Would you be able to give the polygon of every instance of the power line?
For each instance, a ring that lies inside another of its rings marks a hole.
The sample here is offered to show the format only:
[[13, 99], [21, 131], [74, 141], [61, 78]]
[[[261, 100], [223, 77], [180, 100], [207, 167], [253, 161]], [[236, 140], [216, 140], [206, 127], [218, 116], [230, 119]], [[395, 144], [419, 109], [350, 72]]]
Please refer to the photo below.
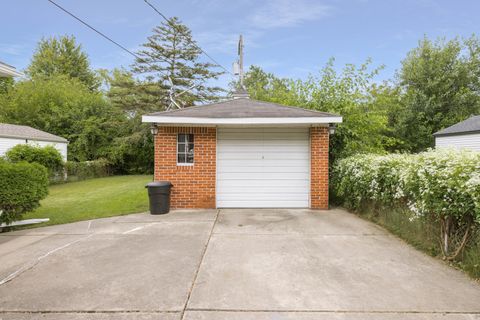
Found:
[[[80, 18], [61, 6], [52, 0], [47, 0], [51, 3], [57, 7], [61, 10], [69, 15], [81, 23], [101, 36], [117, 46], [134, 57], [150, 65], [150, 66], [154, 66], [153, 65], [135, 53], [126, 48], [125, 47], [109, 37]], [[167, 75], [159, 71], [159, 73], [166, 77], [168, 77]]]
[[[196, 41], [191, 40], [187, 37], [188, 42], [196, 47], [206, 56], [213, 62], [221, 68], [226, 72], [234, 76], [234, 74], [229, 70], [222, 65], [215, 59], [211, 56], [195, 42]], [[169, 18], [168, 18], [161, 12], [152, 4], [147, 0], [143, 1], [149, 6], [158, 14], [165, 20], [166, 20], [169, 25], [176, 30], [181, 33], [171, 21]], [[184, 36], [188, 36], [184, 33], [182, 33]]]
[[[152, 67], [157, 67], [152, 64], [137, 54], [128, 49], [111, 38], [89, 24], [80, 18], [58, 4], [52, 0], [47, 0], [52, 4], [87, 27], [107, 40], [139, 60], [142, 61]], [[176, 95], [174, 91], [174, 85], [172, 80], [170, 76], [158, 70], [156, 71], [170, 81], [171, 85], [171, 89], [169, 95], [171, 101], [174, 105], [178, 107], [178, 105], [174, 99]], [[189, 91], [201, 85], [199, 84], [191, 87], [186, 91]], [[199, 93], [205, 93], [204, 91], [198, 90]]]

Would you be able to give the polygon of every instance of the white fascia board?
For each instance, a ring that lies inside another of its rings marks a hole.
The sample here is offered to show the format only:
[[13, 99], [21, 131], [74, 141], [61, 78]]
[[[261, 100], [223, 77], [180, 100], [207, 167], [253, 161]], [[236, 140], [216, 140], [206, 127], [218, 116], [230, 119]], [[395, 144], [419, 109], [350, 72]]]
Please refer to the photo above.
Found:
[[17, 71], [13, 68], [12, 67], [1, 64], [0, 65], [0, 75], [6, 77], [22, 76], [23, 74]]
[[13, 139], [17, 139], [33, 141], [46, 142], [62, 143], [69, 144], [69, 142], [68, 140], [62, 141], [54, 139], [44, 138], [34, 138], [26, 136], [12, 135], [1, 134], [0, 137], [0, 138]]
[[342, 123], [342, 117], [337, 116], [327, 117], [303, 117], [281, 118], [204, 118], [182, 117], [174, 117], [150, 116], [146, 115], [142, 117], [142, 122], [164, 124], [187, 124], [210, 125], [246, 125], [250, 124], [254, 125], [256, 124], [260, 125], [281, 124], [315, 124], [338, 123]]

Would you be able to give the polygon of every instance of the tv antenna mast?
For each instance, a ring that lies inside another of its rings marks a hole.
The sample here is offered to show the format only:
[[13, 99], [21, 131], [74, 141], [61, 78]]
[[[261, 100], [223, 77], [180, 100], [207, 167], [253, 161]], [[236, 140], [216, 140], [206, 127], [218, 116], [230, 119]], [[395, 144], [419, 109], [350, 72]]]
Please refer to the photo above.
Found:
[[239, 77], [239, 81], [240, 87], [241, 89], [245, 90], [244, 81], [243, 57], [243, 50], [244, 46], [243, 41], [243, 37], [244, 36], [240, 35], [238, 45], [238, 59], [233, 65], [233, 74]]

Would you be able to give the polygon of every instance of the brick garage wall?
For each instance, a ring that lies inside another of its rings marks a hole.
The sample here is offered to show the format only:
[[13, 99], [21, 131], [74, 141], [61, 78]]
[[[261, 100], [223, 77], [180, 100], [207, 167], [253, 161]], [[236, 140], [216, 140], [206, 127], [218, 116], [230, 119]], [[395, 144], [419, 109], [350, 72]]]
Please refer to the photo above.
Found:
[[310, 129], [311, 143], [311, 209], [328, 209], [329, 204], [328, 199], [329, 168], [328, 164], [329, 160], [329, 135], [327, 127], [313, 127]]
[[[158, 133], [155, 138], [155, 169], [154, 177], [156, 181], [164, 180], [169, 181], [173, 184], [171, 199], [171, 208], [215, 208], [216, 204], [215, 199], [216, 171], [216, 128], [196, 127], [159, 127]], [[177, 133], [194, 133], [194, 166], [177, 166]]]

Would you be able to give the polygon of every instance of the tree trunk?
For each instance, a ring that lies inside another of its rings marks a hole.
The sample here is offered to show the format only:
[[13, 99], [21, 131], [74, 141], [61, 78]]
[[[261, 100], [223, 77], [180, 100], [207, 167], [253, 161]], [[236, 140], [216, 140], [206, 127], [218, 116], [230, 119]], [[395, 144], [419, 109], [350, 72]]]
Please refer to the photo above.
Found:
[[[441, 221], [441, 240], [442, 238], [441, 244], [443, 259], [451, 261], [455, 260], [463, 250], [467, 244], [470, 233], [470, 230], [472, 226], [472, 221], [468, 221], [464, 232], [460, 244], [451, 246], [450, 242], [455, 240], [455, 235], [452, 235], [453, 230], [452, 221], [451, 217], [444, 217]], [[452, 254], [451, 251], [455, 251]]]

